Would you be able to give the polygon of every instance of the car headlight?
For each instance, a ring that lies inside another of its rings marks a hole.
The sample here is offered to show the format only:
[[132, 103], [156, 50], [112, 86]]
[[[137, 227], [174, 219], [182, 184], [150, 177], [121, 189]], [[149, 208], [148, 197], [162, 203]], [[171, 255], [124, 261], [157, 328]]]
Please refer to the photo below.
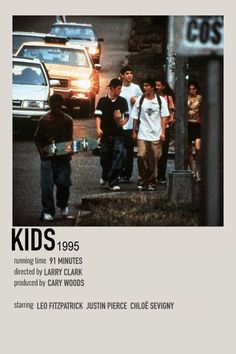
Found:
[[89, 53], [92, 55], [99, 54], [99, 49], [96, 47], [90, 47], [89, 49]]
[[23, 103], [23, 108], [28, 108], [33, 109], [31, 108], [40, 109], [49, 109], [49, 105], [47, 101], [33, 100], [25, 100]]
[[89, 89], [91, 88], [91, 84], [90, 80], [72, 80], [71, 83], [72, 86], [74, 86], [78, 88], [85, 89]]

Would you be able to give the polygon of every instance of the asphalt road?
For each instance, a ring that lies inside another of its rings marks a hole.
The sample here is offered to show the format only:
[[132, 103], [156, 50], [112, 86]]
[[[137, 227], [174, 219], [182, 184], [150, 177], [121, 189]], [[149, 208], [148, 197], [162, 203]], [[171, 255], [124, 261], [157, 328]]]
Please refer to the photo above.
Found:
[[[46, 225], [39, 220], [41, 208], [40, 191], [40, 162], [38, 154], [32, 141], [18, 137], [13, 139], [13, 226], [35, 226]], [[101, 89], [98, 98], [107, 92], [107, 85], [112, 77], [118, 77], [121, 64], [127, 54], [127, 45], [130, 32], [132, 19], [129, 17], [111, 17], [107, 16], [93, 17], [83, 16], [78, 19], [72, 16], [67, 18], [67, 20], [86, 22], [94, 24], [98, 37], [103, 37], [101, 63], [102, 67], [101, 74]], [[77, 216], [82, 196], [92, 193], [103, 193], [105, 189], [99, 186], [99, 182], [101, 170], [98, 156], [94, 156], [91, 152], [85, 152], [77, 155], [72, 158], [72, 182], [70, 202], [69, 207], [72, 218], [64, 220], [60, 218], [58, 212], [54, 221], [49, 225], [60, 226], [73, 226]], [[53, 16], [34, 16], [34, 19], [29, 16], [20, 19], [18, 15], [14, 23], [14, 30], [47, 32], [55, 19]], [[80, 137], [85, 136], [96, 137], [95, 122], [93, 118], [74, 119], [74, 137]], [[137, 174], [136, 163], [135, 167], [134, 178]]]

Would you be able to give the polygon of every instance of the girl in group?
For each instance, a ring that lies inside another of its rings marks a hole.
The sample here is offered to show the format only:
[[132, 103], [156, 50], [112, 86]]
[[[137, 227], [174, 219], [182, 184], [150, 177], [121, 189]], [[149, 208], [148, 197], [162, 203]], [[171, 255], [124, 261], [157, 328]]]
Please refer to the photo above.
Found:
[[170, 115], [166, 127], [165, 142], [162, 143], [162, 153], [161, 157], [158, 162], [157, 171], [157, 179], [159, 184], [163, 185], [167, 184], [166, 175], [166, 170], [168, 157], [168, 153], [169, 147], [171, 127], [173, 126], [175, 119], [174, 114], [175, 110], [174, 101], [174, 93], [172, 89], [170, 87], [167, 82], [166, 82], [162, 79], [158, 78], [156, 81], [156, 91], [158, 95], [163, 97], [166, 99]]
[[[199, 94], [200, 90], [199, 84], [195, 81], [190, 81], [188, 87], [188, 118], [187, 116], [188, 122], [188, 161], [191, 171], [193, 171], [195, 180], [200, 181], [201, 180], [200, 161], [201, 137], [201, 121], [200, 108], [202, 100], [202, 96]], [[195, 169], [194, 167], [192, 149], [192, 142], [194, 142], [195, 150]]]

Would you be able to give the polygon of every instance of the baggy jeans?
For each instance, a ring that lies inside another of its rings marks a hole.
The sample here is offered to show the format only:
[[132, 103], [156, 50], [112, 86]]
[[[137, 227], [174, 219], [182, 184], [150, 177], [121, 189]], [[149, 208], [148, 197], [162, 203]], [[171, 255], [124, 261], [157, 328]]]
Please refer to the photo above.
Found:
[[58, 160], [54, 159], [41, 160], [41, 192], [42, 210], [42, 214], [47, 213], [53, 216], [55, 215], [54, 194], [54, 185], [56, 185], [56, 206], [60, 208], [64, 208], [68, 206], [68, 202], [70, 193], [71, 179], [70, 180], [71, 172], [70, 158], [63, 158]]
[[110, 137], [103, 138], [101, 142], [100, 159], [102, 170], [102, 180], [108, 181], [108, 185], [111, 187], [118, 185], [122, 167], [124, 152], [124, 140], [122, 136], [115, 137], [109, 136]]
[[147, 141], [139, 139], [138, 140], [137, 144], [138, 146], [138, 151], [137, 155], [138, 159], [138, 167], [139, 175], [141, 178], [142, 184], [145, 188], [149, 185], [156, 187], [157, 183], [156, 182], [156, 178], [157, 160], [160, 158], [161, 154], [161, 144], [160, 140], [156, 141]]

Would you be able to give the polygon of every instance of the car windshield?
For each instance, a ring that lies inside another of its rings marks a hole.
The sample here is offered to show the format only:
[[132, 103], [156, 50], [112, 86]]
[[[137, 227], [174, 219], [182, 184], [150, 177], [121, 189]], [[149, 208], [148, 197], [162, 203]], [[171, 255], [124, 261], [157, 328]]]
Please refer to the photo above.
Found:
[[80, 67], [89, 67], [89, 66], [85, 52], [82, 50], [73, 49], [56, 47], [48, 47], [24, 46], [19, 53], [18, 56], [32, 58], [37, 58], [49, 64], [49, 63], [56, 64], [73, 66]]
[[96, 41], [96, 38], [93, 30], [91, 27], [79, 26], [70, 26], [64, 25], [62, 26], [58, 25], [54, 25], [51, 30], [50, 33], [55, 35], [58, 36], [64, 36], [69, 38], [85, 40], [94, 41]]
[[46, 86], [47, 82], [43, 71], [40, 65], [32, 65], [25, 63], [19, 63], [13, 62], [13, 70], [12, 75], [13, 73], [12, 82], [13, 84], [30, 85], [39, 85]]
[[13, 46], [13, 53], [15, 53], [20, 46], [25, 42], [35, 41], [42, 42], [44, 41], [44, 37], [42, 36], [43, 37], [32, 35], [18, 35], [14, 34], [13, 37], [12, 48]]

